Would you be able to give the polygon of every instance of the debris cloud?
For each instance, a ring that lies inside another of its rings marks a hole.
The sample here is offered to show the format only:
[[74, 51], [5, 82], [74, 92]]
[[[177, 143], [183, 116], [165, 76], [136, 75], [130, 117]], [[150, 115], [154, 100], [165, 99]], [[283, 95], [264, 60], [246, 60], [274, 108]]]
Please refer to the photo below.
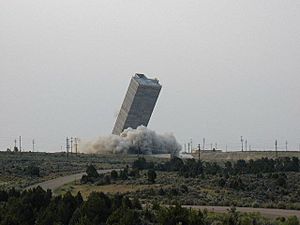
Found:
[[181, 145], [177, 141], [175, 137], [172, 133], [161, 134], [157, 134], [156, 132], [149, 129], [143, 126], [140, 126], [136, 129], [129, 128], [123, 131], [120, 136], [116, 135], [111, 135], [104, 137], [100, 137], [96, 140], [87, 142], [83, 142], [81, 148], [84, 152], [89, 153], [129, 153], [135, 154], [139, 153], [148, 155], [149, 154], [167, 154], [178, 155], [181, 149]]

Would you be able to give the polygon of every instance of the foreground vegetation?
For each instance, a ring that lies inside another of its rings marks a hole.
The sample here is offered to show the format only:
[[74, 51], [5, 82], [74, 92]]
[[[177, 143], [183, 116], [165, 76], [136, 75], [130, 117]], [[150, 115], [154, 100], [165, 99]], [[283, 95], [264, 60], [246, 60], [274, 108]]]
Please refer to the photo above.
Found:
[[275, 208], [292, 209], [300, 209], [300, 175], [299, 170], [300, 164], [298, 158], [263, 159], [246, 161], [240, 160], [234, 163], [226, 162], [223, 164], [204, 162], [193, 160], [183, 160], [176, 158], [164, 163], [155, 163], [146, 161], [143, 157], [134, 161], [131, 168], [127, 167], [120, 171], [113, 171], [109, 174], [103, 175], [99, 175], [93, 166], [88, 166], [87, 175], [83, 176], [80, 184], [67, 184], [55, 192], [59, 194], [71, 191], [74, 195], [80, 190], [85, 198], [93, 191], [100, 191], [108, 193], [115, 193], [120, 192], [131, 198], [138, 197], [144, 203], [153, 202], [157, 202], [170, 205], [178, 202], [184, 205], [238, 206], [245, 207]]
[[284, 218], [278, 218], [275, 220], [268, 220], [257, 214], [242, 214], [238, 212], [233, 208], [225, 214], [208, 213], [207, 211], [193, 210], [183, 208], [178, 204], [168, 207], [157, 204], [152, 205], [142, 206], [137, 198], [131, 199], [125, 196], [118, 194], [109, 196], [103, 193], [92, 192], [85, 202], [79, 192], [74, 196], [68, 192], [65, 195], [53, 197], [51, 191], [44, 191], [39, 187], [28, 191], [20, 192], [13, 189], [9, 191], [0, 191], [0, 225], [101, 225], [103, 224], [112, 225], [175, 225], [179, 224], [186, 225], [209, 225], [213, 224], [234, 225], [248, 225], [252, 224], [269, 225], [299, 225], [299, 221], [296, 217]]

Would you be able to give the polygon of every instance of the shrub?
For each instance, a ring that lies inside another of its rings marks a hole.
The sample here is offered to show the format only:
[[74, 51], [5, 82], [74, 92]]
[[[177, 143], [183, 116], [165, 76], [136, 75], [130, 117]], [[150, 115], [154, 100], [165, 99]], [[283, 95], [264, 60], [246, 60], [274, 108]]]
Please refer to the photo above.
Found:
[[152, 170], [148, 170], [147, 176], [148, 174], [148, 181], [152, 183], [155, 183], [155, 178], [156, 180], [157, 175], [155, 171], [151, 169]]
[[112, 170], [111, 173], [111, 178], [112, 180], [116, 180], [118, 178], [118, 174], [116, 170]]

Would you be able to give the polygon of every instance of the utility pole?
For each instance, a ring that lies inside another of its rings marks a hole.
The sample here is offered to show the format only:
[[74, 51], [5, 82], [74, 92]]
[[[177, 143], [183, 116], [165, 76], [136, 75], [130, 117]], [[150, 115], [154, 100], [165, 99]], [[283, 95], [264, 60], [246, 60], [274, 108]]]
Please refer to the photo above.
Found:
[[248, 142], [246, 138], [245, 143], [245, 151], [249, 150], [248, 149]]
[[191, 137], [191, 153], [194, 153], [192, 152], [193, 150], [193, 141]]
[[66, 146], [67, 158], [69, 154], [69, 150], [70, 146], [69, 143], [69, 139], [67, 136], [66, 141]]
[[35, 140], [33, 138], [32, 143], [32, 152], [36, 151], [35, 150]]
[[201, 151], [201, 147], [199, 143], [198, 146], [198, 159], [200, 163]]
[[78, 141], [77, 143], [78, 139], [76, 137], [75, 140], [75, 145], [74, 143], [75, 147], [75, 153], [77, 156], [78, 150]]
[[203, 146], [202, 147], [204, 151], [205, 149], [205, 141], [206, 141], [204, 137], [203, 139]]
[[21, 153], [22, 149], [22, 138], [23, 137], [19, 136], [19, 150]]
[[276, 139], [275, 141], [275, 147], [276, 157], [278, 157], [278, 143]]
[[288, 142], [287, 140], [285, 144], [286, 146], [286, 151], [288, 151]]
[[71, 137], [71, 156], [73, 152], [73, 137]]
[[241, 136], [241, 143], [242, 145], [241, 148], [242, 146], [241, 150], [243, 153], [244, 147], [244, 143], [243, 136]]
[[188, 153], [190, 153], [190, 143], [188, 143]]
[[14, 143], [14, 148], [17, 148], [17, 140], [15, 138]]

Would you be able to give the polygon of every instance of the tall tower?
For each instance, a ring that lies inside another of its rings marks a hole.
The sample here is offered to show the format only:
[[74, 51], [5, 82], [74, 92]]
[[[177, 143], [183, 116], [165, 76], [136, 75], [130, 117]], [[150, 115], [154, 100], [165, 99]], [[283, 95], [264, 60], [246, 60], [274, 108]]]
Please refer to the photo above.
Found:
[[123, 103], [115, 124], [114, 128], [112, 133], [116, 135], [120, 135], [124, 130], [130, 127], [134, 129], [141, 125], [147, 126], [151, 117], [153, 111], [159, 95], [160, 91], [162, 87], [157, 79], [151, 79], [147, 78], [144, 74], [140, 74], [136, 73], [132, 78]]

